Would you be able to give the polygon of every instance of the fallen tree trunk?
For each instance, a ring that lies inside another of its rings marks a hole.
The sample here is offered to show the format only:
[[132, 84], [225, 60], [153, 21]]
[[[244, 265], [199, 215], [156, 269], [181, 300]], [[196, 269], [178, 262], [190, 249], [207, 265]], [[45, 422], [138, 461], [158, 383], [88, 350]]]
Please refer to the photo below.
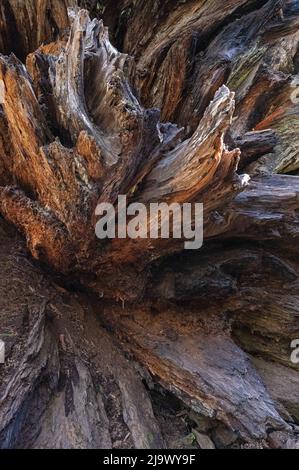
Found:
[[[89, 5], [96, 17], [92, 20], [86, 10], [70, 9], [78, 2], [28, 2], [18, 11], [18, 2], [10, 0], [1, 5], [1, 19], [10, 18], [0, 35], [0, 204], [0, 214], [25, 236], [29, 253], [40, 265], [33, 265], [24, 254], [21, 241], [1, 221], [4, 248], [0, 258], [4, 270], [1, 338], [8, 334], [8, 361], [0, 370], [0, 447], [108, 448], [113, 447], [161, 448], [186, 445], [184, 438], [193, 431], [199, 446], [203, 446], [202, 432], [211, 447], [298, 447], [298, 366], [291, 361], [291, 342], [298, 337], [298, 237], [299, 185], [297, 175], [299, 149], [296, 134], [299, 110], [293, 87], [298, 73], [298, 3], [290, 1], [234, 1], [224, 6], [218, 2], [182, 2], [122, 1], [113, 9], [110, 1]], [[194, 255], [183, 251], [184, 239], [151, 239], [149, 226], [145, 237], [98, 240], [95, 233], [97, 205], [102, 202], [116, 204], [119, 195], [127, 195], [127, 202], [168, 203], [202, 202], [204, 207], [204, 247]], [[180, 430], [174, 439], [169, 429], [161, 393], [173, 404], [171, 418]], [[111, 38], [124, 52], [115, 49], [99, 16], [111, 27]], [[30, 29], [24, 19], [29, 13], [40, 28]], [[5, 297], [8, 282], [12, 283], [10, 308]], [[279, 378], [291, 382], [288, 398]], [[12, 31], [21, 41], [12, 44]], [[52, 269], [45, 277], [40, 269]], [[19, 302], [23, 306], [19, 314], [15, 309]], [[13, 256], [15, 247], [23, 254]]]

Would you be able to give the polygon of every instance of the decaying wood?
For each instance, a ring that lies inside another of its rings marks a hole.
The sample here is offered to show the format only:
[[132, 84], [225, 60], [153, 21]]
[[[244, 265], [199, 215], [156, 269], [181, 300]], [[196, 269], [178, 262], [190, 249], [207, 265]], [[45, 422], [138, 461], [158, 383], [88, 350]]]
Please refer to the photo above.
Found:
[[28, 260], [22, 246], [13, 233], [8, 236], [7, 227], [1, 222], [1, 246], [0, 261], [2, 274], [0, 290], [4, 293], [9, 283], [8, 296], [1, 296], [1, 333], [7, 333], [5, 339], [10, 360], [1, 368], [0, 433], [0, 448], [24, 447], [47, 448], [109, 448], [113, 445], [135, 446], [139, 448], [162, 448], [164, 444], [158, 424], [154, 417], [150, 400], [142, 383], [109, 334], [103, 330], [85, 299], [72, 297], [65, 290], [54, 285]]
[[[143, 189], [134, 191], [134, 197], [147, 201], [169, 201], [169, 195], [176, 200], [184, 202], [204, 191], [218, 170], [222, 178], [228, 180], [228, 191], [233, 198], [235, 184], [231, 183], [236, 177], [238, 150], [228, 152], [224, 143], [224, 135], [231, 123], [234, 106], [233, 94], [225, 87], [221, 88], [208, 108], [193, 136], [169, 150], [169, 146], [174, 145], [180, 131], [173, 125], [160, 125], [158, 112], [154, 110], [145, 111], [130, 91], [123, 68], [127, 58], [112, 47], [102, 24], [96, 20], [91, 21], [85, 11], [81, 10], [74, 20], [68, 44], [59, 56], [46, 56], [50, 70], [46, 77], [52, 90], [54, 121], [59, 128], [65, 145], [55, 138], [34, 92], [34, 88], [41, 90], [42, 72], [45, 68], [38, 51], [34, 60], [28, 62], [34, 67], [40, 67], [38, 73], [31, 73], [39, 81], [33, 85], [29, 75], [15, 56], [8, 58], [2, 57], [2, 71], [0, 75], [2, 86], [2, 101], [9, 133], [14, 151], [14, 168], [7, 168], [18, 181], [24, 194], [11, 187], [3, 189], [1, 204], [4, 215], [25, 232], [32, 254], [38, 259], [45, 260], [56, 269], [65, 271], [85, 269], [88, 261], [91, 273], [97, 272], [102, 278], [102, 272], [113, 269], [117, 261], [120, 266], [143, 257], [143, 267], [162, 250], [154, 247], [156, 253], [144, 258], [145, 245], [131, 244], [123, 251], [123, 243], [113, 244], [106, 254], [100, 254], [94, 231], [95, 220], [94, 213], [98, 201], [113, 202], [118, 195], [142, 183]], [[102, 90], [98, 87], [98, 96], [84, 96], [84, 65], [87, 61], [87, 78], [91, 71], [100, 83], [106, 83]], [[45, 224], [45, 232], [51, 230], [48, 226], [50, 218], [65, 232], [65, 240], [58, 241], [53, 236], [44, 241], [44, 231], [34, 231], [35, 225]], [[97, 108], [93, 107], [92, 118], [88, 115], [88, 99], [99, 104]], [[34, 204], [24, 193], [29, 190], [36, 200]], [[198, 158], [202, 163], [193, 170]], [[70, 142], [74, 147], [70, 150], [65, 144]], [[40, 131], [34, 136], [34, 130], [38, 126]], [[23, 204], [25, 214], [19, 210]], [[224, 204], [224, 199], [220, 197], [220, 204]], [[124, 291], [118, 295], [128, 296]], [[3, 165], [7, 165], [5, 155]], [[28, 224], [28, 216], [33, 220]]]
[[[117, 11], [112, 15], [108, 6], [104, 18], [124, 50], [136, 57], [137, 72], [134, 76], [134, 82], [145, 106], [156, 106], [161, 109], [163, 119], [172, 120], [184, 126], [189, 133], [195, 129], [207, 106], [219, 87], [224, 83], [236, 94], [236, 117], [231, 132], [238, 139], [249, 131], [273, 128], [281, 141], [274, 151], [276, 163], [272, 170], [288, 172], [298, 170], [298, 148], [294, 142], [298, 124], [298, 98], [295, 104], [289, 98], [295, 96], [298, 73], [298, 4], [293, 1], [261, 1], [258, 6], [254, 1], [233, 1], [224, 5], [216, 1], [205, 3], [194, 0], [186, 3], [145, 1], [139, 3], [132, 16], [129, 3], [124, 0], [122, 6], [124, 13], [120, 22]], [[270, 166], [273, 159], [271, 155], [262, 170]], [[175, 85], [169, 86], [170, 75]]]
[[[0, 369], [0, 447], [53, 448], [170, 447], [170, 439], [153, 397], [167, 392], [178, 399], [183, 413], [200, 446], [232, 447], [298, 447], [298, 365], [291, 363], [291, 341], [299, 337], [298, 322], [299, 153], [298, 136], [299, 108], [297, 93], [299, 66], [299, 2], [284, 0], [187, 1], [57, 1], [23, 2], [7, 0], [0, 7], [0, 214], [26, 237], [27, 249], [38, 265], [30, 261], [15, 231], [1, 220], [0, 261], [3, 273], [0, 284], [0, 339], [8, 334], [8, 360]], [[95, 233], [97, 203], [116, 203], [119, 195], [126, 195], [129, 202], [142, 202], [148, 207], [151, 202], [201, 202], [204, 206], [204, 247], [196, 253], [183, 252], [183, 240], [139, 239], [97, 240]]]
[[118, 313], [109, 311], [107, 315], [107, 322], [126, 344], [127, 349], [136, 356], [137, 360], [144, 364], [161, 383], [175, 393], [193, 409], [201, 414], [224, 423], [233, 431], [238, 429], [239, 437], [262, 439], [266, 439], [270, 428], [281, 429], [287, 431], [287, 427], [276, 411], [273, 403], [264, 388], [257, 373], [252, 367], [247, 356], [225, 335], [206, 330], [199, 319], [197, 325], [193, 314], [190, 318], [190, 324], [186, 326], [186, 321], [189, 313], [185, 310], [174, 314], [167, 310], [153, 320], [146, 312], [131, 312], [131, 317], [126, 317], [120, 309]]
[[42, 43], [54, 41], [61, 35], [67, 32], [67, 28], [69, 27], [68, 8], [76, 6], [76, 0], [42, 0], [38, 1], [32, 0], [2, 0], [0, 8], [0, 22], [1, 26], [0, 39], [0, 48], [2, 53], [8, 54], [12, 52], [16, 53], [20, 58], [25, 59], [28, 53], [33, 51], [39, 47]]
[[241, 159], [239, 167], [240, 170], [246, 168], [251, 163], [257, 160], [262, 156], [271, 153], [274, 149], [278, 143], [278, 139], [276, 133], [272, 130], [266, 130], [262, 131], [251, 131], [236, 139], [233, 145], [241, 149]]

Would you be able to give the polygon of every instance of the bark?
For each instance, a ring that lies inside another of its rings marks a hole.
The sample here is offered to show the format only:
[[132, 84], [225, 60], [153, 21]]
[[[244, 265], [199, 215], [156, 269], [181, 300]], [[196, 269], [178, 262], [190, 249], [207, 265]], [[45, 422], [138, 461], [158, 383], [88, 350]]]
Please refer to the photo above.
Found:
[[[3, 244], [0, 259], [3, 269], [1, 314], [5, 330], [13, 332], [8, 342], [8, 361], [0, 370], [0, 447], [108, 448], [113, 447], [165, 448], [173, 445], [161, 394], [166, 394], [170, 403], [178, 403], [171, 417], [180, 430], [180, 416], [185, 415], [183, 433], [193, 431], [199, 446], [234, 447], [298, 447], [298, 366], [291, 361], [291, 341], [298, 338], [298, 282], [299, 192], [298, 100], [295, 93], [298, 78], [299, 2], [239, 0], [225, 2], [128, 0], [79, 3], [80, 10], [74, 1], [17, 2], [12, 0], [1, 3], [0, 69], [0, 213], [24, 235], [28, 251], [34, 261], [29, 261], [19, 237], [1, 220]], [[117, 196], [126, 194], [129, 202], [204, 203], [204, 247], [196, 253], [183, 252], [183, 240], [141, 239], [97, 240], [95, 233], [97, 203], [117, 201]], [[10, 305], [5, 297], [10, 282]], [[174, 446], [184, 446], [181, 435]]]

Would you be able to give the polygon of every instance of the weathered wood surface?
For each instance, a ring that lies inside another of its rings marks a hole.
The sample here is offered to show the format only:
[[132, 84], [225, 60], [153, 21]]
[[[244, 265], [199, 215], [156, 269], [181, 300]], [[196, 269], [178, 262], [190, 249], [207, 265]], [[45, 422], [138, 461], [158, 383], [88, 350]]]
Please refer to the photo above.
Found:
[[[3, 233], [1, 290], [10, 292], [11, 308], [2, 294], [1, 317], [13, 333], [8, 363], [0, 371], [0, 447], [165, 447], [168, 441], [158, 416], [154, 416], [150, 390], [158, 385], [178, 397], [185, 411], [194, 417], [198, 439], [212, 446], [298, 447], [298, 366], [290, 361], [290, 342], [298, 337], [298, 216], [299, 204], [298, 83], [299, 5], [297, 1], [186, 1], [131, 1], [78, 2], [92, 11], [92, 20], [86, 10], [72, 9], [67, 17], [67, 6], [76, 6], [74, 1], [22, 2], [9, 0], [0, 4], [0, 178], [0, 214], [24, 234], [31, 257], [54, 270], [64, 286], [87, 288], [97, 295], [95, 299], [59, 290], [45, 276], [22, 255], [13, 254], [20, 240]], [[197, 254], [182, 253], [182, 242], [154, 240], [118, 240], [102, 243], [95, 236], [95, 209], [98, 202], [116, 202], [118, 194], [126, 194], [130, 201], [154, 202], [202, 202], [204, 206], [204, 246]], [[289, 397], [281, 381], [289, 381]], [[106, 26], [110, 27], [111, 41]]]
[[158, 424], [153, 414], [151, 402], [145, 388], [133, 367], [124, 357], [110, 335], [101, 327], [86, 298], [69, 294], [66, 290], [52, 283], [28, 258], [20, 239], [2, 221], [0, 225], [1, 246], [0, 250], [1, 280], [0, 284], [1, 298], [0, 302], [1, 336], [6, 343], [7, 361], [0, 369], [0, 448], [110, 448], [114, 446], [145, 448], [163, 448], [164, 444]]
[[13, 52], [22, 59], [26, 58], [27, 54], [34, 51], [43, 43], [54, 41], [67, 32], [69, 26], [68, 7], [75, 7], [77, 3], [76, 0], [25, 0], [2, 0], [0, 7], [0, 23], [1, 27], [0, 38], [0, 52], [7, 54]]
[[[249, 131], [273, 128], [281, 141], [262, 168], [265, 172], [270, 165], [275, 170], [285, 172], [298, 170], [298, 147], [295, 136], [298, 132], [298, 98], [293, 103], [290, 97], [296, 98], [296, 84], [298, 87], [298, 20], [299, 4], [292, 0], [245, 1], [239, 0], [222, 3], [217, 1], [200, 2], [196, 0], [185, 2], [140, 1], [133, 11], [129, 1], [121, 1], [118, 10], [107, 7], [104, 19], [119, 46], [135, 57], [137, 69], [133, 79], [142, 101], [147, 106], [160, 107], [163, 120], [170, 120], [185, 126], [188, 133], [194, 131], [207, 106], [221, 85], [225, 84], [236, 93], [236, 117], [232, 130], [233, 137], [241, 137]], [[120, 19], [119, 9], [124, 11]]]
[[[291, 284], [296, 275], [289, 265], [289, 286], [273, 301], [272, 286], [280, 287], [286, 278], [275, 255], [250, 252], [227, 251], [218, 263], [210, 254], [202, 260], [182, 260], [168, 272], [162, 268], [156, 280], [158, 288], [152, 285], [151, 296], [161, 300], [143, 306], [125, 307], [94, 301], [82, 294], [75, 296], [55, 284], [28, 260], [18, 237], [2, 223], [0, 263], [3, 274], [0, 289], [5, 293], [5, 285], [10, 284], [9, 297], [1, 296], [1, 319], [9, 360], [1, 370], [0, 403], [0, 443], [2, 448], [20, 447], [24, 448], [105, 448], [116, 447], [163, 448], [165, 438], [153, 413], [150, 399], [141, 379], [153, 387], [154, 381], [173, 393], [196, 413], [192, 416], [200, 423], [204, 416], [208, 427], [217, 437], [223, 426], [235, 445], [272, 447], [275, 434], [276, 447], [295, 446], [297, 412], [296, 369], [289, 369], [286, 349], [284, 357], [277, 356], [270, 342], [287, 339], [290, 332], [290, 298], [296, 296]], [[249, 278], [258, 272], [264, 277], [255, 281], [264, 293], [264, 302], [260, 309], [268, 305], [267, 314], [258, 321], [259, 311], [251, 309], [251, 320], [258, 333], [242, 336], [247, 330], [239, 326], [247, 323], [246, 308], [253, 305], [251, 295], [259, 294], [255, 285], [248, 289]], [[274, 302], [286, 303], [285, 332], [281, 328], [281, 316], [275, 318], [273, 310]], [[291, 380], [288, 398], [282, 395], [280, 382], [281, 372]], [[235, 280], [232, 273], [242, 261], [247, 278]], [[266, 266], [273, 282], [269, 287], [265, 269], [256, 268], [258, 263]], [[259, 348], [259, 337], [264, 342], [268, 335], [268, 351]], [[254, 361], [245, 353], [246, 349], [258, 357]], [[142, 365], [141, 377], [133, 363]], [[294, 316], [293, 329], [299, 325]], [[124, 356], [129, 353], [130, 363]], [[268, 299], [265, 294], [267, 284]]]

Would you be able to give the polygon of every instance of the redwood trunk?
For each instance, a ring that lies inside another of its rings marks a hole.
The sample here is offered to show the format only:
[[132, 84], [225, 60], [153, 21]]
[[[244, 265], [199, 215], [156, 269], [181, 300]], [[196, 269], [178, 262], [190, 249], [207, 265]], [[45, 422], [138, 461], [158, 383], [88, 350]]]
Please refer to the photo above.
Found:
[[[231, 448], [258, 447], [290, 448], [299, 446], [299, 373], [290, 343], [299, 338], [299, 265], [298, 250], [299, 228], [299, 103], [296, 86], [299, 82], [299, 3], [291, 0], [243, 0], [177, 1], [131, 0], [105, 1], [7, 0], [0, 5], [0, 195], [1, 230], [0, 337], [6, 344], [6, 363], [0, 366], [0, 448]], [[128, 202], [204, 203], [204, 246], [196, 253], [184, 250], [184, 240], [122, 239], [99, 241], [95, 233], [95, 210], [99, 202], [116, 203], [118, 195], [127, 195]]]

